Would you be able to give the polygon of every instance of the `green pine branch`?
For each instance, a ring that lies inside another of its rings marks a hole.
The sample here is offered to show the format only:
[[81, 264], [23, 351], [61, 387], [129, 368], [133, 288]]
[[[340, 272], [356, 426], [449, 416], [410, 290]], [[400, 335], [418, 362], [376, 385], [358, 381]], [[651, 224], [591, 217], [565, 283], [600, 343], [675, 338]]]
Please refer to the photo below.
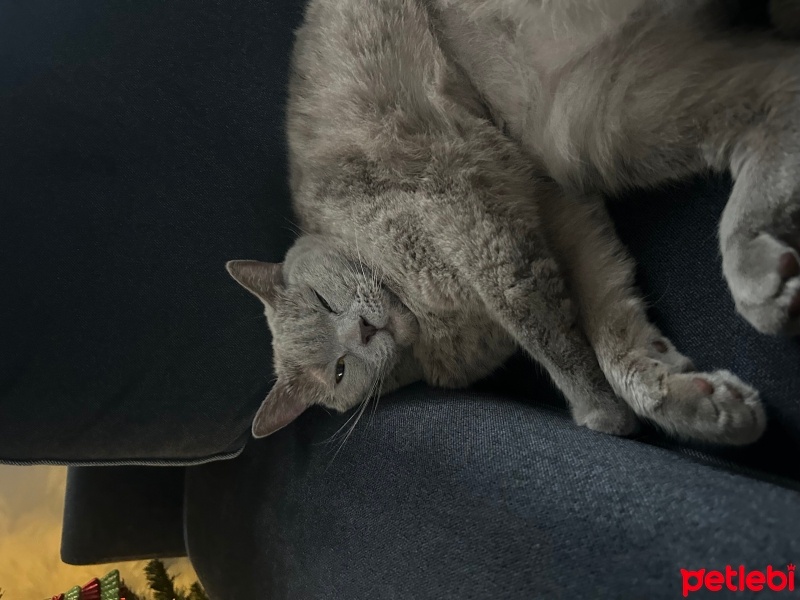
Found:
[[198, 582], [194, 582], [191, 586], [188, 593], [187, 600], [210, 600], [202, 587]]
[[175, 586], [175, 576], [169, 574], [168, 569], [161, 560], [153, 559], [146, 565], [144, 570], [148, 585], [153, 594], [153, 600], [210, 600], [199, 582], [194, 582], [190, 587], [188, 591]]

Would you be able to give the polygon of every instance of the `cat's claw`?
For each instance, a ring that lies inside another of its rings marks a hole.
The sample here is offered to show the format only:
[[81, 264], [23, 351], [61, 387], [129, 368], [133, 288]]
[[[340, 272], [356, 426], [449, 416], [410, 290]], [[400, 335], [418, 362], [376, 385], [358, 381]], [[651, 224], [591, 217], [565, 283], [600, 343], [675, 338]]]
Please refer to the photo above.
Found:
[[752, 388], [728, 371], [721, 370], [711, 373], [684, 373], [670, 375], [665, 382], [666, 395], [657, 409], [658, 414], [655, 421], [679, 436], [719, 444], [744, 445], [756, 441], [764, 432], [766, 425], [766, 416], [757, 391]]
[[800, 335], [800, 254], [796, 248], [767, 233], [763, 233], [732, 251], [725, 269], [729, 284], [738, 312], [761, 333]]

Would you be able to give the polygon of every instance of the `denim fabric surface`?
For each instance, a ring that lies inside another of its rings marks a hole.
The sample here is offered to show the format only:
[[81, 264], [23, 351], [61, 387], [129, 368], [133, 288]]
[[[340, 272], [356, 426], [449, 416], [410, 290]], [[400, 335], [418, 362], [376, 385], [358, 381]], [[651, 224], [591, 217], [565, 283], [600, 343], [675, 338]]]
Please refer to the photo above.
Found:
[[116, 461], [199, 461], [238, 453], [248, 436], [250, 419], [271, 385], [270, 347], [257, 303], [248, 301], [230, 280], [223, 266], [232, 255], [280, 260], [289, 244], [288, 195], [282, 122], [289, 48], [302, 1], [265, 2], [258, 0], [160, 2], [33, 0], [0, 4], [0, 278], [0, 460], [73, 462]]
[[[798, 492], [704, 464], [666, 449], [588, 431], [572, 424], [568, 413], [526, 401], [464, 391], [431, 391], [423, 386], [411, 386], [383, 403], [370, 423], [367, 416], [341, 450], [327, 439], [346, 421], [314, 408], [278, 434], [249, 445], [239, 458], [187, 469], [186, 533], [190, 558], [213, 598], [297, 600], [401, 599], [608, 600], [681, 598], [681, 569], [724, 569], [726, 564], [785, 567], [799, 555], [800, 507]], [[764, 597], [744, 592], [735, 598]]]

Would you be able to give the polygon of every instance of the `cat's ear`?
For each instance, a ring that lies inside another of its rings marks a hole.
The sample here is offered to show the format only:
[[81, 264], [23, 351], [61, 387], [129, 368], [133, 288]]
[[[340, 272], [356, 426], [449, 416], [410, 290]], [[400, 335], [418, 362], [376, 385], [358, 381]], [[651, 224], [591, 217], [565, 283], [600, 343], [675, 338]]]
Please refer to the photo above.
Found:
[[286, 426], [299, 416], [312, 402], [312, 397], [309, 397], [309, 391], [306, 387], [295, 382], [278, 379], [255, 415], [252, 426], [252, 435], [256, 438], [266, 437]]
[[226, 263], [226, 268], [230, 275], [241, 285], [268, 305], [273, 306], [278, 293], [284, 288], [282, 268], [282, 263], [268, 263], [250, 260], [234, 260]]

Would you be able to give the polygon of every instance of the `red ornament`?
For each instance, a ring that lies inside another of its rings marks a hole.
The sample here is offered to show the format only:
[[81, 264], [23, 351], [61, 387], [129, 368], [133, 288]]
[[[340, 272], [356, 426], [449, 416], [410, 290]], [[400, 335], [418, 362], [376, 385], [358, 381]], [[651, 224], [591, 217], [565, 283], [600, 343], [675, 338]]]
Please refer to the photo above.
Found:
[[81, 588], [80, 600], [101, 600], [101, 584], [99, 579], [94, 578]]

